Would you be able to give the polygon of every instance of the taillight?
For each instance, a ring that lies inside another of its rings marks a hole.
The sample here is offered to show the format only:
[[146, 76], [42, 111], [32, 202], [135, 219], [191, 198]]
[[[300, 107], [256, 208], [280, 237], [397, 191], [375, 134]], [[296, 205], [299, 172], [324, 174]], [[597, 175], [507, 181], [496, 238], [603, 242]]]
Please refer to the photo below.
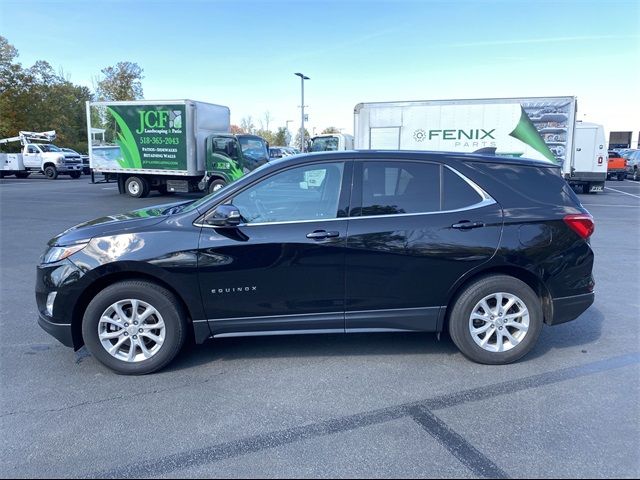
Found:
[[590, 214], [569, 214], [571, 215], [566, 215], [563, 219], [565, 223], [583, 239], [587, 239], [593, 234], [595, 227], [594, 223], [593, 218]]

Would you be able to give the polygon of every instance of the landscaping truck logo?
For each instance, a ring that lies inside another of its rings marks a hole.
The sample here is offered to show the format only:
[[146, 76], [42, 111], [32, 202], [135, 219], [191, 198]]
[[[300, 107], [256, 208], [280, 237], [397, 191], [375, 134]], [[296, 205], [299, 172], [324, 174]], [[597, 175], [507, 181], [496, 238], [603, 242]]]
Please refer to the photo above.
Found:
[[137, 134], [148, 133], [156, 133], [158, 129], [164, 129], [167, 127], [173, 129], [182, 129], [182, 115], [180, 111], [148, 110], [150, 111], [140, 111], [140, 122], [139, 127], [136, 131]]
[[106, 109], [115, 122], [115, 136], [114, 140], [120, 150], [120, 154], [117, 159], [118, 168], [129, 169], [186, 170], [186, 136], [184, 126], [185, 109], [183, 105], [159, 106], [125, 105], [113, 105]]

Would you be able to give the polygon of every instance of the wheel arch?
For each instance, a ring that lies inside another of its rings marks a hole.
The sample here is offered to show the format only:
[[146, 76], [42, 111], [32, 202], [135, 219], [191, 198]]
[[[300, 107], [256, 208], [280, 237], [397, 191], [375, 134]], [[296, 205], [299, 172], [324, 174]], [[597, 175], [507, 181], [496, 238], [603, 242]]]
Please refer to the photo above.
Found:
[[462, 292], [467, 286], [481, 278], [494, 275], [506, 275], [511, 276], [520, 280], [527, 284], [536, 294], [540, 299], [545, 323], [549, 323], [553, 317], [553, 304], [551, 294], [540, 277], [534, 273], [522, 267], [510, 265], [501, 265], [499, 266], [492, 266], [475, 272], [461, 280], [452, 288], [444, 311], [441, 315], [441, 320], [438, 330], [442, 331], [447, 328], [449, 320], [449, 316], [453, 306]]
[[[71, 320], [72, 335], [74, 350], [78, 350], [85, 344], [82, 335], [82, 323], [84, 314], [91, 300], [100, 292], [109, 286], [121, 281], [138, 280], [153, 283], [166, 289], [172, 293], [180, 303], [186, 315], [187, 324], [191, 327], [193, 326], [193, 313], [180, 293], [172, 286], [158, 277], [146, 272], [140, 272], [120, 271], [101, 275], [86, 287], [77, 299], [73, 309]], [[193, 328], [189, 329], [192, 333]]]

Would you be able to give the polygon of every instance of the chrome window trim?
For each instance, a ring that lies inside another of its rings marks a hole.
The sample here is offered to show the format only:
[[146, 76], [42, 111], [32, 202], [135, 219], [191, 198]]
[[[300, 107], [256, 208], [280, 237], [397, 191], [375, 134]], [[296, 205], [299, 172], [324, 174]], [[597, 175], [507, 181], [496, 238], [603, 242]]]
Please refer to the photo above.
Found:
[[[355, 216], [321, 219], [299, 220], [272, 222], [242, 223], [234, 227], [246, 227], [272, 225], [300, 224], [351, 220], [386, 218], [447, 214], [467, 211], [485, 207], [497, 203], [490, 195], [474, 182], [464, 175], [448, 165], [440, 164], [444, 167], [448, 169], [457, 175], [478, 193], [482, 200], [479, 202], [459, 209], [424, 212], [419, 212], [396, 214]], [[194, 223], [195, 226], [206, 228], [226, 228], [224, 227], [217, 227], [201, 223]]]

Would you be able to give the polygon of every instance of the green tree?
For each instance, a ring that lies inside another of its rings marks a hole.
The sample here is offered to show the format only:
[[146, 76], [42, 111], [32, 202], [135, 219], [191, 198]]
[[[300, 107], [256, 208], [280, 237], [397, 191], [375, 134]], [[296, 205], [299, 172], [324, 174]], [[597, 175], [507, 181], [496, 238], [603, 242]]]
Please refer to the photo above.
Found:
[[256, 131], [255, 134], [261, 137], [266, 140], [269, 144], [272, 147], [275, 143], [275, 136], [273, 132], [266, 130], [261, 130], [263, 129]]
[[279, 127], [274, 136], [274, 140], [273, 145], [276, 146], [286, 146], [288, 143], [288, 139], [289, 137], [287, 129], [284, 127]]
[[294, 142], [294, 146], [300, 149], [301, 150], [308, 151], [308, 147], [310, 143], [310, 137], [309, 133], [305, 127], [304, 132], [304, 150], [302, 147], [301, 139], [299, 129], [298, 131], [295, 138]]
[[320, 133], [323, 134], [335, 134], [340, 133], [340, 130], [338, 128], [331, 126], [326, 128]]
[[[24, 68], [17, 62], [18, 52], [4, 37], [0, 37], [0, 138], [15, 136], [20, 130], [33, 131], [42, 131], [55, 130], [57, 134], [56, 143], [62, 146], [69, 147], [83, 152], [87, 151], [87, 138], [85, 112], [85, 102], [91, 99], [91, 93], [87, 87], [75, 85], [65, 78], [62, 73], [57, 73], [48, 62], [39, 59], [32, 67]], [[10, 149], [20, 149], [20, 144], [14, 143], [9, 146]]]
[[102, 77], [99, 77], [96, 83], [96, 96], [99, 101], [117, 101], [138, 100], [143, 98], [143, 90], [141, 81], [144, 77], [143, 70], [140, 66], [132, 62], [124, 61], [118, 63], [114, 66], [109, 66], [101, 70]]

